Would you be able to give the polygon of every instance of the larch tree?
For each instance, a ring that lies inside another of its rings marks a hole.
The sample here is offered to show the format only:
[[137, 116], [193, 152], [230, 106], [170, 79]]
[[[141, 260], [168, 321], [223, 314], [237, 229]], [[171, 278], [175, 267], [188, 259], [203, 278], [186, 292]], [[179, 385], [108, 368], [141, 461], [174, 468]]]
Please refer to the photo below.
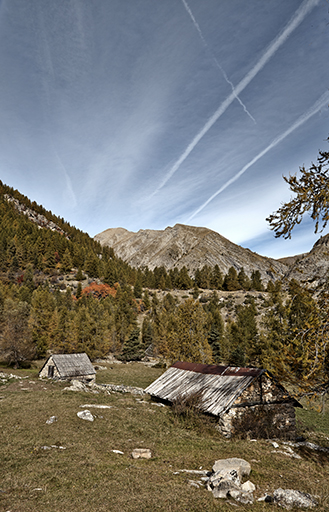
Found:
[[[291, 301], [289, 315], [289, 340], [285, 347], [284, 367], [285, 377], [298, 386], [300, 394], [306, 394], [310, 396], [322, 395], [324, 397], [329, 391], [329, 326], [328, 322], [329, 310], [329, 283], [327, 280], [316, 303], [310, 296], [309, 292], [299, 290], [297, 285], [290, 286], [290, 291], [293, 295]], [[275, 212], [266, 219], [277, 237], [291, 238], [291, 234], [296, 225], [300, 224], [305, 214], [309, 213], [315, 224], [315, 233], [324, 229], [327, 225], [329, 218], [329, 151], [320, 151], [316, 164], [312, 163], [309, 168], [301, 167], [299, 177], [295, 174], [284, 178], [295, 195], [289, 202], [285, 203]]]
[[297, 178], [296, 174], [282, 177], [288, 184], [291, 191], [296, 195], [289, 202], [285, 203], [275, 212], [266, 219], [269, 223], [271, 228], [274, 232], [276, 237], [291, 238], [292, 231], [296, 225], [300, 224], [305, 213], [309, 213], [311, 217], [315, 222], [315, 233], [324, 229], [328, 223], [329, 217], [329, 151], [319, 151], [319, 155], [316, 164], [312, 163], [309, 169], [300, 166], [300, 174]]
[[169, 356], [172, 361], [177, 360], [191, 362], [208, 363], [212, 363], [212, 351], [207, 338], [208, 334], [206, 328], [207, 316], [202, 307], [199, 303], [190, 298], [183, 303], [179, 305], [174, 320], [174, 328], [169, 332], [167, 337], [168, 341]]

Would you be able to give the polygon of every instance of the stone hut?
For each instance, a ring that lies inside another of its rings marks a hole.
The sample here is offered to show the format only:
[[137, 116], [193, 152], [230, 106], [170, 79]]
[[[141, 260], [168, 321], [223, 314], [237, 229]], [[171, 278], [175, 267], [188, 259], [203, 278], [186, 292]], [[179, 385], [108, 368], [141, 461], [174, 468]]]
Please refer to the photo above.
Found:
[[75, 379], [88, 382], [95, 382], [96, 372], [89, 358], [86, 353], [78, 353], [76, 354], [55, 354], [50, 356], [42, 368], [39, 373], [39, 377], [56, 379], [59, 380], [70, 380]]
[[288, 391], [278, 382], [270, 372], [264, 369], [252, 368], [242, 368], [181, 362], [176, 362], [145, 390], [155, 399], [169, 403], [197, 394], [200, 408], [203, 412], [218, 417], [218, 428], [226, 438], [240, 431], [248, 434], [252, 437], [280, 437], [288, 439], [294, 439], [296, 435], [295, 407], [302, 407], [298, 401], [289, 395]]

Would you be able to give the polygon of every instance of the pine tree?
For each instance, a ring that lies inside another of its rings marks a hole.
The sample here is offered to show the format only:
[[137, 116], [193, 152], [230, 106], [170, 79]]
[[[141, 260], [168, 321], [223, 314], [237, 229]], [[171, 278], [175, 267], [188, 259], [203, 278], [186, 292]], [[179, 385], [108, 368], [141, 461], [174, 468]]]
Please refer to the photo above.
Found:
[[264, 289], [262, 282], [261, 275], [258, 269], [257, 271], [253, 271], [251, 275], [251, 289], [254, 290], [259, 291], [263, 291]]
[[237, 272], [234, 267], [230, 267], [227, 274], [225, 276], [223, 286], [224, 290], [231, 291], [233, 291], [241, 289], [240, 282], [239, 284]]
[[142, 359], [144, 353], [140, 341], [140, 329], [134, 329], [131, 333], [129, 337], [125, 342], [122, 349], [120, 356], [119, 354], [119, 359], [123, 361], [138, 361]]
[[240, 285], [241, 288], [245, 290], [250, 290], [251, 286], [251, 282], [247, 275], [246, 275], [243, 267], [242, 267], [238, 275], [238, 281]]
[[211, 276], [210, 285], [212, 289], [221, 290], [223, 286], [223, 276], [219, 268], [218, 264], [216, 264], [213, 269], [212, 272]]

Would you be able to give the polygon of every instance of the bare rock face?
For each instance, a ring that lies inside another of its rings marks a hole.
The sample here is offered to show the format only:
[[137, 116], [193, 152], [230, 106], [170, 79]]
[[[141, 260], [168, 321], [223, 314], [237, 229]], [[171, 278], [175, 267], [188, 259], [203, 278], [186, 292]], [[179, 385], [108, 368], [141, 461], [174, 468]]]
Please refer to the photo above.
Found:
[[294, 279], [314, 289], [324, 284], [325, 281], [328, 275], [329, 267], [329, 235], [325, 235], [316, 242], [310, 252], [296, 260], [288, 272], [287, 271], [286, 279]]
[[192, 276], [195, 270], [200, 269], [205, 265], [213, 267], [217, 264], [224, 275], [232, 265], [238, 271], [243, 267], [248, 276], [254, 271], [259, 270], [263, 281], [266, 282], [280, 278], [284, 275], [288, 268], [285, 264], [269, 258], [263, 257], [247, 249], [241, 247], [231, 242], [219, 234], [207, 228], [189, 226], [177, 224], [173, 227], [168, 227], [164, 230], [140, 230], [136, 233], [130, 232], [123, 228], [108, 229], [96, 235], [94, 239], [104, 245], [112, 247], [116, 255], [134, 267], [147, 267], [152, 270], [156, 267], [164, 266], [168, 270], [175, 267], [180, 269], [184, 266], [188, 268]]

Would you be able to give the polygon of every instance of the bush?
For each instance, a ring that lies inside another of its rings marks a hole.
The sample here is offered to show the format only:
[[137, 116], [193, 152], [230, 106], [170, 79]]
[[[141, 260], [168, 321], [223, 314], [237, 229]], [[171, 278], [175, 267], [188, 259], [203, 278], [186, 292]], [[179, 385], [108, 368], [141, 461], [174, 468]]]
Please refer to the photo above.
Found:
[[215, 432], [216, 419], [202, 412], [202, 392], [195, 392], [187, 396], [179, 395], [172, 403], [172, 410], [174, 418], [174, 423], [178, 422], [184, 427], [188, 429], [196, 429], [201, 433], [210, 432], [208, 431]]
[[275, 418], [276, 414], [275, 410], [265, 406], [256, 406], [258, 407], [253, 407], [248, 410], [241, 411], [241, 414], [232, 420], [233, 436], [242, 439], [248, 439], [252, 438], [261, 439], [285, 438], [286, 437], [290, 439], [291, 437], [288, 432], [284, 432], [276, 423]]

